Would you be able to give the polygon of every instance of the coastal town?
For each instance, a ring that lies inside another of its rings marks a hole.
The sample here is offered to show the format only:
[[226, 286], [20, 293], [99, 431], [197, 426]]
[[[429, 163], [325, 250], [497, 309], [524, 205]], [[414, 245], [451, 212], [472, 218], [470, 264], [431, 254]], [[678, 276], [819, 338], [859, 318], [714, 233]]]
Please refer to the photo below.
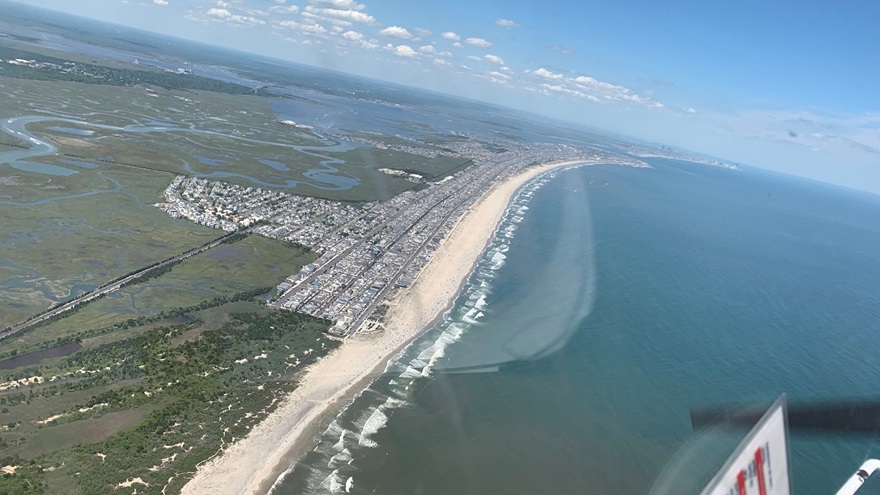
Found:
[[383, 305], [396, 290], [410, 285], [466, 210], [495, 184], [523, 169], [540, 163], [572, 161], [643, 166], [638, 160], [596, 149], [552, 144], [515, 144], [504, 141], [502, 153], [467, 144], [457, 151], [473, 162], [471, 166], [418, 190], [407, 191], [387, 201], [361, 204], [350, 204], [185, 176], [177, 176], [164, 193], [167, 201], [156, 205], [172, 216], [185, 218], [200, 224], [230, 232], [248, 229], [254, 233], [307, 246], [319, 254], [319, 258], [279, 284], [272, 306], [324, 318], [334, 322], [330, 332], [343, 336], [378, 329], [382, 325]]

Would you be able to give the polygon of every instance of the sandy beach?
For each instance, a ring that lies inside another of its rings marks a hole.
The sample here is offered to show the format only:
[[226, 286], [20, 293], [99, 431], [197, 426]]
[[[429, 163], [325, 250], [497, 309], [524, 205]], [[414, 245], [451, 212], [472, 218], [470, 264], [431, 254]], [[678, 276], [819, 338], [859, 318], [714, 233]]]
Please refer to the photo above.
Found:
[[385, 330], [372, 335], [350, 337], [339, 348], [310, 367], [299, 387], [282, 401], [276, 409], [244, 438], [237, 441], [212, 460], [200, 466], [194, 477], [183, 489], [183, 494], [251, 494], [267, 492], [277, 478], [291, 463], [314, 446], [312, 442], [318, 431], [322, 418], [333, 415], [371, 382], [376, 373], [381, 373], [389, 359], [428, 328], [451, 304], [494, 232], [516, 190], [527, 181], [544, 172], [583, 161], [549, 163], [529, 168], [499, 183], [475, 203], [462, 217], [411, 286], [397, 293], [391, 301]]

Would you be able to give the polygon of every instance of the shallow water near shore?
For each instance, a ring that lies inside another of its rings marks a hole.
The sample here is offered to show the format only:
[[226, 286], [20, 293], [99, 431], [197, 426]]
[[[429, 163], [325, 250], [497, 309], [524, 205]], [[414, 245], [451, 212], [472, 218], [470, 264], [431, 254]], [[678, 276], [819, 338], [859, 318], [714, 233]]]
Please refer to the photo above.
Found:
[[[689, 408], [740, 402], [770, 402], [785, 391], [791, 401], [880, 396], [880, 388], [867, 379], [880, 372], [880, 358], [871, 344], [880, 322], [880, 199], [755, 172], [738, 172], [654, 158], [650, 169], [595, 165], [561, 172], [528, 185], [512, 203], [497, 233], [447, 318], [409, 347], [319, 437], [314, 451], [303, 457], [272, 493], [376, 493], [380, 494], [575, 493], [616, 494], [698, 492], [745, 432], [692, 433]], [[793, 485], [796, 493], [832, 493], [866, 456], [880, 454], [876, 437], [792, 434]]]

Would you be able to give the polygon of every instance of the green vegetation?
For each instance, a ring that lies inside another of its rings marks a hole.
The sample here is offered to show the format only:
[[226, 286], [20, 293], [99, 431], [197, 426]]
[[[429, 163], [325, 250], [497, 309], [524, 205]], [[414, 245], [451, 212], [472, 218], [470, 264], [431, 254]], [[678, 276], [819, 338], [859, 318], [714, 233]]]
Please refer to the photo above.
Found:
[[[7, 77], [53, 81], [68, 81], [116, 86], [150, 85], [168, 89], [201, 90], [220, 92], [232, 94], [243, 94], [253, 91], [245, 86], [200, 76], [153, 70], [138, 70], [79, 62], [73, 62], [66, 58], [59, 58], [31, 51], [0, 45], [0, 60], [7, 61], [0, 66], [0, 75]], [[27, 60], [27, 63], [11, 64], [8, 60]]]
[[[378, 167], [412, 170], [430, 177], [441, 177], [461, 164], [449, 158], [431, 159], [398, 151], [361, 147], [342, 152], [299, 152], [291, 146], [309, 145], [320, 151], [321, 140], [276, 122], [268, 98], [251, 95], [240, 96], [209, 92], [148, 91], [141, 87], [113, 87], [55, 81], [25, 81], [0, 77], [0, 91], [12, 96], [4, 107], [4, 116], [31, 114], [28, 102], [47, 108], [63, 108], [73, 119], [85, 114], [90, 123], [119, 127], [152, 122], [187, 128], [191, 126], [217, 134], [178, 132], [134, 133], [67, 122], [46, 121], [29, 124], [27, 129], [57, 145], [62, 155], [32, 159], [77, 171], [74, 175], [63, 177], [26, 172], [0, 166], [0, 216], [8, 220], [0, 227], [0, 240], [8, 263], [0, 263], [0, 280], [11, 281], [0, 294], [0, 328], [22, 320], [76, 294], [103, 284], [111, 279], [207, 242], [218, 233], [185, 221], [171, 219], [150, 205], [162, 201], [162, 193], [173, 173], [210, 173], [227, 170], [271, 184], [285, 185], [282, 190], [344, 201], [366, 201], [385, 199], [415, 187], [414, 183], [376, 171]], [[345, 160], [334, 167], [358, 184], [348, 190], [320, 189], [302, 182], [290, 190], [286, 182], [304, 180], [303, 173], [329, 159]], [[258, 160], [270, 160], [290, 169], [286, 172], [276, 170]], [[244, 185], [254, 185], [249, 178], [233, 177], [228, 180]], [[205, 160], [218, 160], [219, 165], [208, 165]]]
[[[375, 201], [417, 187], [414, 183], [376, 171], [379, 167], [406, 170], [435, 181], [468, 165], [458, 158], [426, 158], [465, 138], [451, 134], [440, 135], [429, 125], [398, 120], [389, 122], [395, 130], [423, 141], [346, 128], [350, 137], [393, 147], [384, 149], [278, 123], [276, 100], [241, 85], [19, 43], [35, 39], [0, 39], [0, 93], [5, 94], [2, 117], [51, 116], [51, 120], [28, 119], [27, 130], [58, 147], [59, 154], [28, 159], [76, 171], [70, 176], [44, 175], [0, 165], [0, 238], [0, 329], [80, 294], [217, 238], [223, 233], [170, 217], [154, 207], [174, 174], [210, 175], [220, 172], [233, 175], [223, 180], [344, 201]], [[120, 486], [141, 493], [176, 493], [199, 463], [244, 434], [294, 388], [301, 369], [339, 344], [324, 335], [328, 321], [272, 310], [254, 301], [316, 257], [306, 248], [255, 236], [236, 236], [224, 245], [144, 275], [125, 287], [50, 321], [0, 341], [0, 359], [17, 356], [16, 369], [0, 370], [0, 469], [0, 494], [39, 493], [81, 494], [112, 493]], [[260, 76], [350, 97], [352, 92], [338, 88], [339, 76], [282, 69], [261, 62]], [[0, 132], [0, 151], [28, 149], [29, 144]], [[191, 59], [202, 50], [184, 45], [174, 59]], [[166, 42], [146, 39], [139, 45], [159, 54]], [[405, 97], [390, 91], [372, 95], [390, 102]], [[218, 64], [242, 56], [222, 53], [209, 63]], [[95, 41], [94, 33], [82, 27], [78, 36]], [[124, 50], [132, 50], [131, 42], [116, 38]], [[114, 46], [114, 32], [100, 39]], [[353, 80], [344, 83], [358, 88], [365, 83]], [[333, 107], [319, 98], [312, 103]]]
[[13, 351], [20, 354], [69, 342], [71, 336], [86, 337], [83, 333], [127, 322], [134, 317], [147, 318], [180, 316], [170, 312], [173, 308], [186, 307], [197, 310], [200, 304], [255, 290], [263, 290], [269, 284], [276, 284], [316, 258], [316, 254], [304, 247], [258, 236], [249, 236], [234, 243], [226, 243], [184, 260], [162, 275], [118, 290], [107, 296], [81, 306], [74, 311], [64, 313], [61, 318], [0, 342], [0, 358], [11, 356]]
[[57, 177], [6, 169], [0, 171], [0, 217], [4, 218], [0, 231], [0, 242], [3, 246], [3, 258], [10, 262], [0, 264], [0, 279], [7, 283], [0, 296], [0, 328], [19, 322], [82, 290], [97, 287], [117, 277], [204, 244], [220, 236], [218, 231], [181, 220], [172, 219], [151, 205], [163, 199], [161, 195], [168, 183], [168, 176], [148, 171], [114, 168], [110, 169], [81, 169], [79, 174], [66, 177]]
[[[4, 455], [1, 466], [15, 467], [15, 473], [0, 477], [0, 493], [13, 495], [46, 493], [107, 494], [123, 483], [139, 478], [147, 485], [136, 485], [139, 493], [174, 493], [180, 489], [195, 466], [235, 438], [240, 438], [276, 406], [281, 397], [295, 388], [297, 373], [339, 344], [324, 335], [329, 322], [306, 316], [271, 309], [245, 300], [259, 289], [247, 294], [216, 298], [193, 308], [174, 309], [156, 317], [143, 317], [100, 331], [82, 332], [76, 336], [84, 347], [69, 357], [49, 360], [5, 373], [4, 382], [29, 378], [32, 383], [0, 392], [0, 421], [7, 426], [0, 432]], [[185, 315], [188, 322], [178, 322]]]

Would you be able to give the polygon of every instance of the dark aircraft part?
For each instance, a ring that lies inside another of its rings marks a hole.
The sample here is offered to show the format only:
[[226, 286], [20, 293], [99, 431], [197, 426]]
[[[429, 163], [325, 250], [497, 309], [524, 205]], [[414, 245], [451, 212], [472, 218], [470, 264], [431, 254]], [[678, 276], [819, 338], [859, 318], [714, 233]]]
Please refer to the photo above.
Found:
[[[880, 401], [837, 401], [826, 403], [788, 404], [788, 426], [790, 430], [841, 432], [877, 432], [880, 427]], [[692, 409], [691, 414], [692, 428], [696, 430], [712, 426], [729, 426], [750, 428], [754, 426], [766, 410], [766, 406], [724, 406], [718, 407]]]

